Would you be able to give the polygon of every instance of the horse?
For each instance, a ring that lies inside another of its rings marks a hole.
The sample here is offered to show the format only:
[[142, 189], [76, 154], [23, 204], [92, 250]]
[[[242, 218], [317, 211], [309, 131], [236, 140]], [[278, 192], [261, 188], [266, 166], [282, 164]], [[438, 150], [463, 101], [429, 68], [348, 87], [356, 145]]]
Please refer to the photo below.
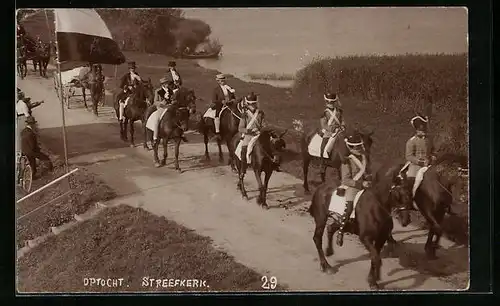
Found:
[[428, 259], [437, 259], [436, 250], [439, 246], [439, 241], [443, 233], [442, 225], [445, 215], [457, 197], [454, 195], [464, 188], [467, 180], [466, 170], [468, 166], [468, 162], [466, 157], [450, 154], [444, 154], [437, 158], [425, 172], [419, 186], [416, 190], [413, 199], [419, 211], [427, 221], [429, 228], [427, 240], [424, 248]]
[[[286, 144], [282, 137], [286, 134], [287, 130], [278, 136], [277, 137], [273, 130], [269, 130], [263, 129], [257, 139], [254, 146], [249, 159], [257, 181], [259, 190], [259, 195], [257, 198], [257, 204], [261, 205], [264, 209], [268, 209], [266, 198], [269, 180], [275, 167], [274, 161], [276, 154], [284, 150], [286, 146]], [[248, 200], [247, 193], [244, 184], [244, 176], [242, 175], [242, 164], [240, 159], [236, 155], [235, 151], [239, 141], [241, 140], [240, 134], [235, 134], [230, 141], [229, 152], [232, 155], [238, 170], [239, 178], [237, 185], [237, 189], [241, 192], [243, 198]], [[261, 175], [263, 171], [265, 174], [264, 183], [262, 183]]]
[[33, 59], [34, 66], [36, 72], [36, 67], [38, 64], [40, 76], [45, 77], [47, 76], [46, 71], [47, 73], [47, 67], [51, 57], [51, 51], [52, 47], [50, 42], [48, 43], [41, 42], [37, 44], [36, 45], [36, 58]]
[[[158, 138], [162, 140], [163, 150], [164, 152], [162, 161], [160, 162], [158, 156], [158, 152], [159, 142], [154, 142], [153, 149], [153, 155], [155, 163], [155, 167], [159, 167], [165, 165], [168, 154], [168, 150], [167, 145], [169, 140], [172, 139], [175, 141], [175, 158], [174, 162], [175, 168], [180, 174], [181, 170], [178, 163], [179, 149], [181, 140], [185, 140], [183, 134], [188, 128], [189, 115], [191, 111], [190, 107], [183, 106], [178, 103], [173, 103], [168, 106], [166, 112], [160, 120], [158, 129]], [[147, 120], [155, 110], [154, 108], [148, 108], [145, 114], [145, 123]], [[148, 134], [148, 129], [144, 126], [146, 138], [145, 136], [145, 144], [149, 138], [152, 142], [152, 137], [147, 136]]]
[[[227, 104], [222, 109], [219, 115], [220, 117], [220, 133], [221, 139], [217, 139], [217, 143], [219, 151], [219, 162], [223, 163], [223, 157], [221, 144], [223, 139], [225, 142], [229, 151], [231, 140], [238, 131], [239, 122], [242, 117], [244, 111], [244, 107], [242, 103], [242, 97], [236, 101]], [[203, 134], [205, 147], [205, 158], [208, 162], [210, 159], [208, 148], [209, 135], [214, 134], [215, 132], [215, 128], [214, 119], [206, 117], [202, 117], [198, 125], [199, 132]], [[228, 163], [233, 171], [237, 171], [233, 162], [233, 156], [229, 153]]]
[[18, 45], [22, 46], [24, 49], [24, 53], [26, 64], [28, 60], [32, 60], [33, 66], [34, 71], [36, 72], [36, 62], [38, 58], [36, 41], [30, 37], [26, 35], [20, 38], [19, 37]]
[[[135, 133], [134, 122], [140, 120], [143, 128], [145, 129], [146, 121], [144, 115], [150, 103], [152, 103], [154, 98], [153, 86], [150, 78], [149, 80], [139, 82], [136, 88], [130, 97], [126, 107], [125, 106], [124, 113], [125, 120], [123, 123], [119, 117], [119, 105], [118, 96], [115, 97], [113, 106], [120, 125], [120, 137], [123, 141], [127, 141], [127, 127], [129, 124], [130, 130], [130, 146], [135, 147], [134, 138], [134, 131]], [[146, 141], [144, 142], [144, 147], [147, 148]]]
[[[337, 136], [332, 148], [328, 159], [324, 158], [325, 159], [320, 171], [321, 179], [322, 183], [325, 183], [326, 171], [327, 167], [331, 167], [337, 170], [337, 178], [340, 179], [340, 169], [343, 156], [349, 155], [347, 146], [343, 140], [346, 134], [346, 131], [340, 131]], [[304, 175], [303, 186], [306, 194], [310, 193], [308, 181], [308, 171], [311, 160], [316, 159], [322, 159], [319, 157], [313, 156], [309, 153], [308, 146], [317, 131], [307, 133], [303, 133], [301, 139], [301, 148], [303, 164], [303, 177]], [[368, 132], [360, 132], [367, 154], [369, 160], [371, 147], [373, 144], [372, 136], [374, 132], [370, 131]]]
[[190, 116], [191, 115], [196, 113], [196, 104], [197, 98], [194, 89], [190, 89], [185, 87], [180, 87], [178, 91], [176, 92], [175, 97], [180, 106], [188, 107], [189, 111]]
[[[348, 222], [345, 227], [345, 231], [358, 235], [361, 242], [370, 253], [371, 265], [367, 280], [371, 289], [379, 289], [377, 282], [380, 278], [380, 269], [382, 264], [380, 256], [380, 252], [387, 240], [392, 247], [396, 243], [392, 237], [393, 222], [391, 212], [395, 214], [402, 226], [407, 226], [411, 221], [409, 210], [412, 209], [411, 195], [408, 189], [406, 180], [398, 174], [402, 164], [388, 168], [381, 168], [375, 176], [372, 186], [364, 190], [360, 196], [355, 207], [355, 219]], [[308, 211], [315, 221], [315, 230], [313, 238], [319, 257], [321, 271], [326, 272], [334, 272], [333, 268], [326, 260], [322, 247], [322, 239], [328, 220], [333, 219], [327, 228], [328, 245], [326, 249], [326, 257], [334, 254], [332, 243], [333, 235], [340, 227], [340, 215], [329, 210], [330, 201], [337, 188], [340, 184], [338, 180], [321, 184], [315, 191]]]
[[27, 68], [26, 51], [25, 46], [21, 46], [23, 45], [17, 47], [17, 71], [19, 76], [23, 79], [26, 77], [27, 73]]

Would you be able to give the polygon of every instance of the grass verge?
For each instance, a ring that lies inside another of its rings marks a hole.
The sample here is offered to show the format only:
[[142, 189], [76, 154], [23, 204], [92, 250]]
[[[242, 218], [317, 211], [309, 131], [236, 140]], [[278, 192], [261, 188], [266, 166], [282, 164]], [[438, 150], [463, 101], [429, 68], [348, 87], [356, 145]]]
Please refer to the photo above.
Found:
[[[95, 217], [65, 231], [57, 236], [53, 236], [18, 261], [18, 290], [25, 292], [106, 292], [141, 291], [261, 291], [261, 275], [239, 263], [226, 253], [216, 250], [212, 247], [210, 238], [200, 236], [188, 229], [164, 218], [155, 216], [139, 208], [121, 205], [105, 210]], [[163, 284], [144, 287], [143, 277], [159, 279], [195, 279], [204, 281], [207, 286], [198, 288], [181, 286], [163, 288]], [[123, 278], [123, 287], [84, 286], [84, 278]], [[285, 290], [284, 286], [278, 286], [275, 290]]]

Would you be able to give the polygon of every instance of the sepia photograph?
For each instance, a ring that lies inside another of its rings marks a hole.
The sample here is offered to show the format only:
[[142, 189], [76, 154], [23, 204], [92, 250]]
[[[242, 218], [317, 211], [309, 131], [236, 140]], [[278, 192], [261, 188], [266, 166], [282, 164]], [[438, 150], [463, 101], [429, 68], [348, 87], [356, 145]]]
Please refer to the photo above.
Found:
[[227, 293], [464, 291], [470, 287], [469, 232], [469, 131], [468, 127], [469, 59], [468, 9], [464, 7], [273, 7], [264, 8], [63, 8], [17, 8], [16, 13], [16, 125], [15, 146], [16, 292], [20, 294], [153, 293]]

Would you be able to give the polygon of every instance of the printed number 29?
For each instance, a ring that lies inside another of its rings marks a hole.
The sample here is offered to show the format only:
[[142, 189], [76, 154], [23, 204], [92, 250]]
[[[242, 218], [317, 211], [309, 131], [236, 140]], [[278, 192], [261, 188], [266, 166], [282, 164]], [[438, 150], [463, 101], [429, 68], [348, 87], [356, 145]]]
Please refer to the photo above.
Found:
[[268, 279], [267, 276], [262, 276], [261, 280], [262, 282], [262, 288], [265, 289], [275, 289], [277, 285], [277, 279], [275, 276], [271, 276], [268, 281]]

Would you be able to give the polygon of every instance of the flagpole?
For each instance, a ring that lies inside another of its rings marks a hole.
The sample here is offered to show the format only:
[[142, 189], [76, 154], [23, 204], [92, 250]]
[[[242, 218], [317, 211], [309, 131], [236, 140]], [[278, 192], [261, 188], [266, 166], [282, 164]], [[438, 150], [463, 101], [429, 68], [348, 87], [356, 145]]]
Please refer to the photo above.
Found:
[[[62, 78], [60, 60], [60, 54], [59, 50], [57, 30], [55, 26], [55, 38], [56, 48], [57, 66], [57, 70], [59, 77], [59, 88], [60, 94], [59, 94], [61, 105], [62, 124], [63, 142], [64, 147], [65, 167], [66, 174], [69, 170], [68, 159], [67, 140], [65, 122], [64, 102], [63, 89]], [[56, 22], [56, 18], [54, 18], [54, 24]], [[55, 11], [54, 13], [54, 17], [55, 17]]]

